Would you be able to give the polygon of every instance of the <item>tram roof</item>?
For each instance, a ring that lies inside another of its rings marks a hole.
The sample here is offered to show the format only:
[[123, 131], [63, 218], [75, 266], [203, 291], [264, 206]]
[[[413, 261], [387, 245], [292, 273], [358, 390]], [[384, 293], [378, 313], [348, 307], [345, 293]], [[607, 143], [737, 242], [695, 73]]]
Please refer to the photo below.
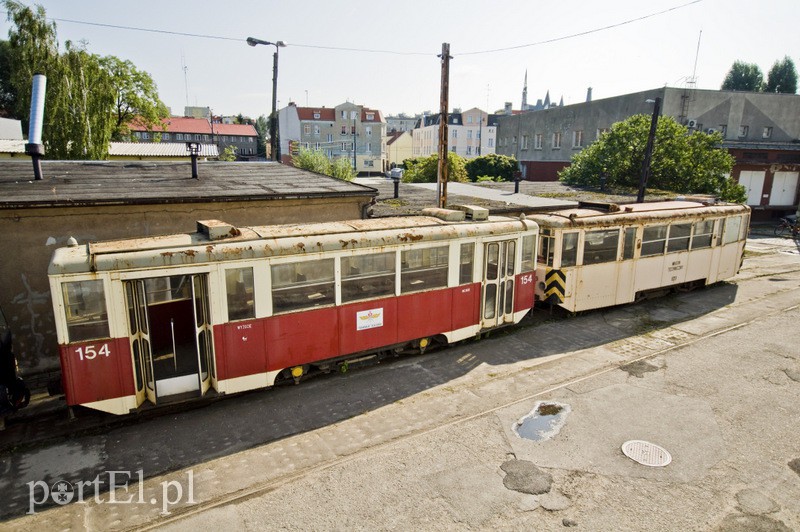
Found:
[[666, 221], [729, 214], [749, 212], [749, 207], [738, 204], [711, 204], [693, 201], [674, 200], [667, 201], [613, 205], [612, 209], [605, 209], [586, 207], [562, 210], [548, 213], [534, 213], [527, 216], [543, 227], [562, 228], [583, 227], [607, 225], [628, 225], [651, 221]]
[[224, 238], [213, 239], [204, 231], [189, 233], [99, 242], [60, 248], [55, 251], [48, 271], [50, 275], [193, 265], [231, 260], [241, 260], [332, 252], [424, 242], [444, 241], [458, 238], [509, 234], [536, 229], [536, 223], [530, 220], [492, 216], [486, 221], [472, 221], [452, 222], [429, 216], [410, 216], [305, 224], [291, 224], [236, 228], [217, 221], [198, 222], [198, 229], [207, 224], [228, 229]]

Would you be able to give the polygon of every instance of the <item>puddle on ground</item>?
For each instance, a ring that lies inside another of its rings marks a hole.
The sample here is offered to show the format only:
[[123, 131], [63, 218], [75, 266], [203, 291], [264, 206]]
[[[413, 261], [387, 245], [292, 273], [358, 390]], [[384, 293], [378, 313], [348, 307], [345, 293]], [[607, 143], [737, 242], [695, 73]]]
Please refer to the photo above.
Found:
[[550, 439], [558, 433], [566, 421], [566, 417], [571, 410], [569, 406], [561, 403], [540, 401], [536, 403], [533, 409], [530, 413], [524, 416], [514, 423], [512, 430], [521, 438], [528, 439], [534, 441], [542, 441]]

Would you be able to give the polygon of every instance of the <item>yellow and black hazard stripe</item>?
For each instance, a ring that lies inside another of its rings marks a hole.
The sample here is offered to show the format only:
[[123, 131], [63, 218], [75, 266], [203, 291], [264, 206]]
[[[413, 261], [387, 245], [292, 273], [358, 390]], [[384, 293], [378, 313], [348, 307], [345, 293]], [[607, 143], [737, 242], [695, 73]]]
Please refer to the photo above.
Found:
[[545, 289], [544, 291], [545, 301], [552, 304], [559, 304], [564, 302], [565, 298], [566, 276], [561, 270], [548, 268], [545, 277]]

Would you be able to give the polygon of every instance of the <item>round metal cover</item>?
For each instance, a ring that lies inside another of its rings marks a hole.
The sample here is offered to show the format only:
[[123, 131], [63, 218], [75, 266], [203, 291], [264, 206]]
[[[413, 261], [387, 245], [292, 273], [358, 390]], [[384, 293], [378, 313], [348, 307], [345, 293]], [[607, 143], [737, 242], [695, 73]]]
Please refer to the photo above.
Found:
[[640, 464], [652, 467], [660, 467], [668, 465], [672, 459], [670, 453], [665, 449], [655, 444], [640, 440], [632, 440], [625, 442], [622, 446], [622, 450], [625, 455]]

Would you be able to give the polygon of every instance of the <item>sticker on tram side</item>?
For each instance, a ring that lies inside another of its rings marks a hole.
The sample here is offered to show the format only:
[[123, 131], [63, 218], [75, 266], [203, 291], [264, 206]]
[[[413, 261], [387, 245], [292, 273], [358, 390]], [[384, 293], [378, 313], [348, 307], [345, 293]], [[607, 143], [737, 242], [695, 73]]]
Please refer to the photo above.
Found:
[[356, 323], [358, 331], [381, 327], [383, 327], [383, 308], [378, 308], [357, 312], [357, 318]]
[[545, 276], [545, 300], [557, 303], [562, 303], [565, 299], [565, 295], [566, 275], [560, 270], [549, 268]]

